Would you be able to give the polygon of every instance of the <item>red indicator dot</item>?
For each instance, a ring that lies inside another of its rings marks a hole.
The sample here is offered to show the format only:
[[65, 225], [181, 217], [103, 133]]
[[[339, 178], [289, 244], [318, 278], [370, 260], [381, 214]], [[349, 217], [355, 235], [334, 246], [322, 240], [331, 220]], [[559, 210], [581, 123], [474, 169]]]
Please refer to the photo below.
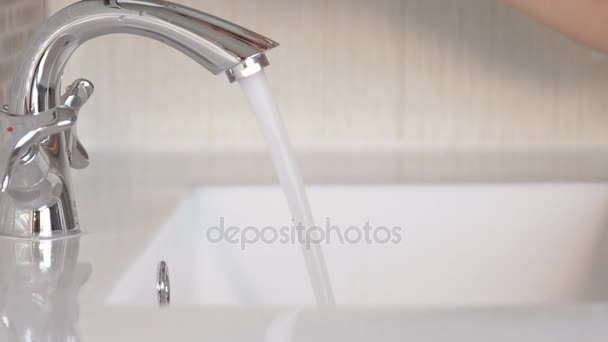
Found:
[[12, 127], [8, 127], [7, 130], [9, 132], [13, 132], [14, 130], [14, 128]]

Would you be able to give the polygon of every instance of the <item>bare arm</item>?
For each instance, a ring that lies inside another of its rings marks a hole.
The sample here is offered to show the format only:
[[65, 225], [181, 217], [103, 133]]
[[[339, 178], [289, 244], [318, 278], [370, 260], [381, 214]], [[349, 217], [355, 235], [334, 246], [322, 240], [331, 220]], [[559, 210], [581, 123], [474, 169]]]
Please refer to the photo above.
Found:
[[512, 3], [526, 12], [536, 17], [549, 26], [590, 46], [608, 53], [608, 0], [508, 0]]

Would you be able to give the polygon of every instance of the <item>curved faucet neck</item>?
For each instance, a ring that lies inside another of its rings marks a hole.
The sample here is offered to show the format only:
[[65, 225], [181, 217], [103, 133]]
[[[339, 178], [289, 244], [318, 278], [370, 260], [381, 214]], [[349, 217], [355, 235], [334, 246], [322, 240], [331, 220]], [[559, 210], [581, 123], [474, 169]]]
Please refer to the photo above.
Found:
[[[199, 11], [165, 1], [153, 0], [86, 0], [74, 4], [56, 13], [37, 33], [23, 56], [23, 61], [14, 81], [9, 107], [9, 111], [18, 114], [37, 113], [56, 106], [60, 95], [61, 78], [66, 64], [73, 53], [80, 45], [93, 38], [109, 34], [125, 33], [148, 37], [162, 42], [173, 47], [188, 56], [214, 74], [236, 69], [239, 75], [245, 61], [255, 57], [267, 64], [262, 54], [279, 45], [272, 40], [235, 24]], [[229, 73], [231, 81], [235, 73]]]

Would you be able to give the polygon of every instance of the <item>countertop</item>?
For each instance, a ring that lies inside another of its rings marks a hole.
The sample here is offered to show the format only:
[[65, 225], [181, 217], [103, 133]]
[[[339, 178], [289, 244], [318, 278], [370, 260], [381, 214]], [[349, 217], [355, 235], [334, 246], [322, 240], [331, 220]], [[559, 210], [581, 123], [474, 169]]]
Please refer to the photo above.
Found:
[[[60, 314], [65, 316], [61, 324], [35, 322], [37, 329], [49, 329], [47, 336], [64, 336], [72, 331], [79, 332], [83, 341], [119, 341], [142, 340], [150, 341], [187, 340], [346, 340], [355, 341], [374, 340], [461, 341], [601, 341], [608, 335], [608, 304], [595, 303], [567, 306], [524, 308], [468, 308], [444, 310], [324, 310], [280, 308], [255, 309], [199, 308], [149, 308], [106, 305], [104, 301], [112, 286], [160, 228], [179, 203], [194, 187], [207, 184], [254, 184], [275, 182], [269, 160], [263, 151], [252, 150], [239, 152], [213, 151], [191, 153], [170, 151], [130, 153], [93, 152], [91, 167], [86, 170], [74, 172], [73, 179], [83, 234], [77, 239], [75, 251], [81, 279], [77, 279], [67, 307], [60, 307]], [[299, 154], [306, 181], [316, 183], [484, 182], [511, 181], [582, 181], [605, 180], [608, 173], [608, 160], [591, 153], [562, 152], [546, 153], [542, 149], [495, 154], [490, 152], [477, 154], [430, 151], [413, 153], [389, 151], [361, 152], [357, 151], [307, 152]], [[37, 313], [33, 317], [43, 319], [44, 315]]]

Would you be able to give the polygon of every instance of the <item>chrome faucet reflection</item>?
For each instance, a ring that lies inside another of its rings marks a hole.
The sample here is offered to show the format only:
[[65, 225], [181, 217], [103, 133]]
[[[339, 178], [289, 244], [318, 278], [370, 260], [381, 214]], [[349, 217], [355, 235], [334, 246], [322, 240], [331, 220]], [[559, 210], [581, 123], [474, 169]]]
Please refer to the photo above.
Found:
[[21, 237], [50, 238], [78, 233], [79, 227], [70, 181], [70, 168], [82, 169], [88, 165], [88, 154], [78, 139], [75, 129], [75, 122], [80, 109], [93, 92], [93, 85], [87, 80], [77, 80], [61, 95], [61, 81], [64, 68], [70, 57], [79, 46], [93, 38], [108, 34], [125, 33], [148, 37], [162, 42], [180, 51], [214, 74], [225, 73], [230, 82], [253, 75], [269, 65], [265, 52], [277, 46], [276, 42], [242, 27], [202, 12], [165, 1], [155, 0], [86, 0], [74, 4], [57, 13], [37, 32], [23, 55], [23, 61], [14, 81], [9, 105], [0, 116], [0, 139], [3, 147], [0, 151], [0, 174], [2, 182], [0, 189], [0, 234]]
[[43, 240], [6, 239], [0, 237], [0, 310], [0, 341], [81, 341], [78, 327], [79, 313], [78, 295], [81, 288], [89, 278], [92, 272], [91, 264], [78, 262], [80, 237], [65, 239]]

